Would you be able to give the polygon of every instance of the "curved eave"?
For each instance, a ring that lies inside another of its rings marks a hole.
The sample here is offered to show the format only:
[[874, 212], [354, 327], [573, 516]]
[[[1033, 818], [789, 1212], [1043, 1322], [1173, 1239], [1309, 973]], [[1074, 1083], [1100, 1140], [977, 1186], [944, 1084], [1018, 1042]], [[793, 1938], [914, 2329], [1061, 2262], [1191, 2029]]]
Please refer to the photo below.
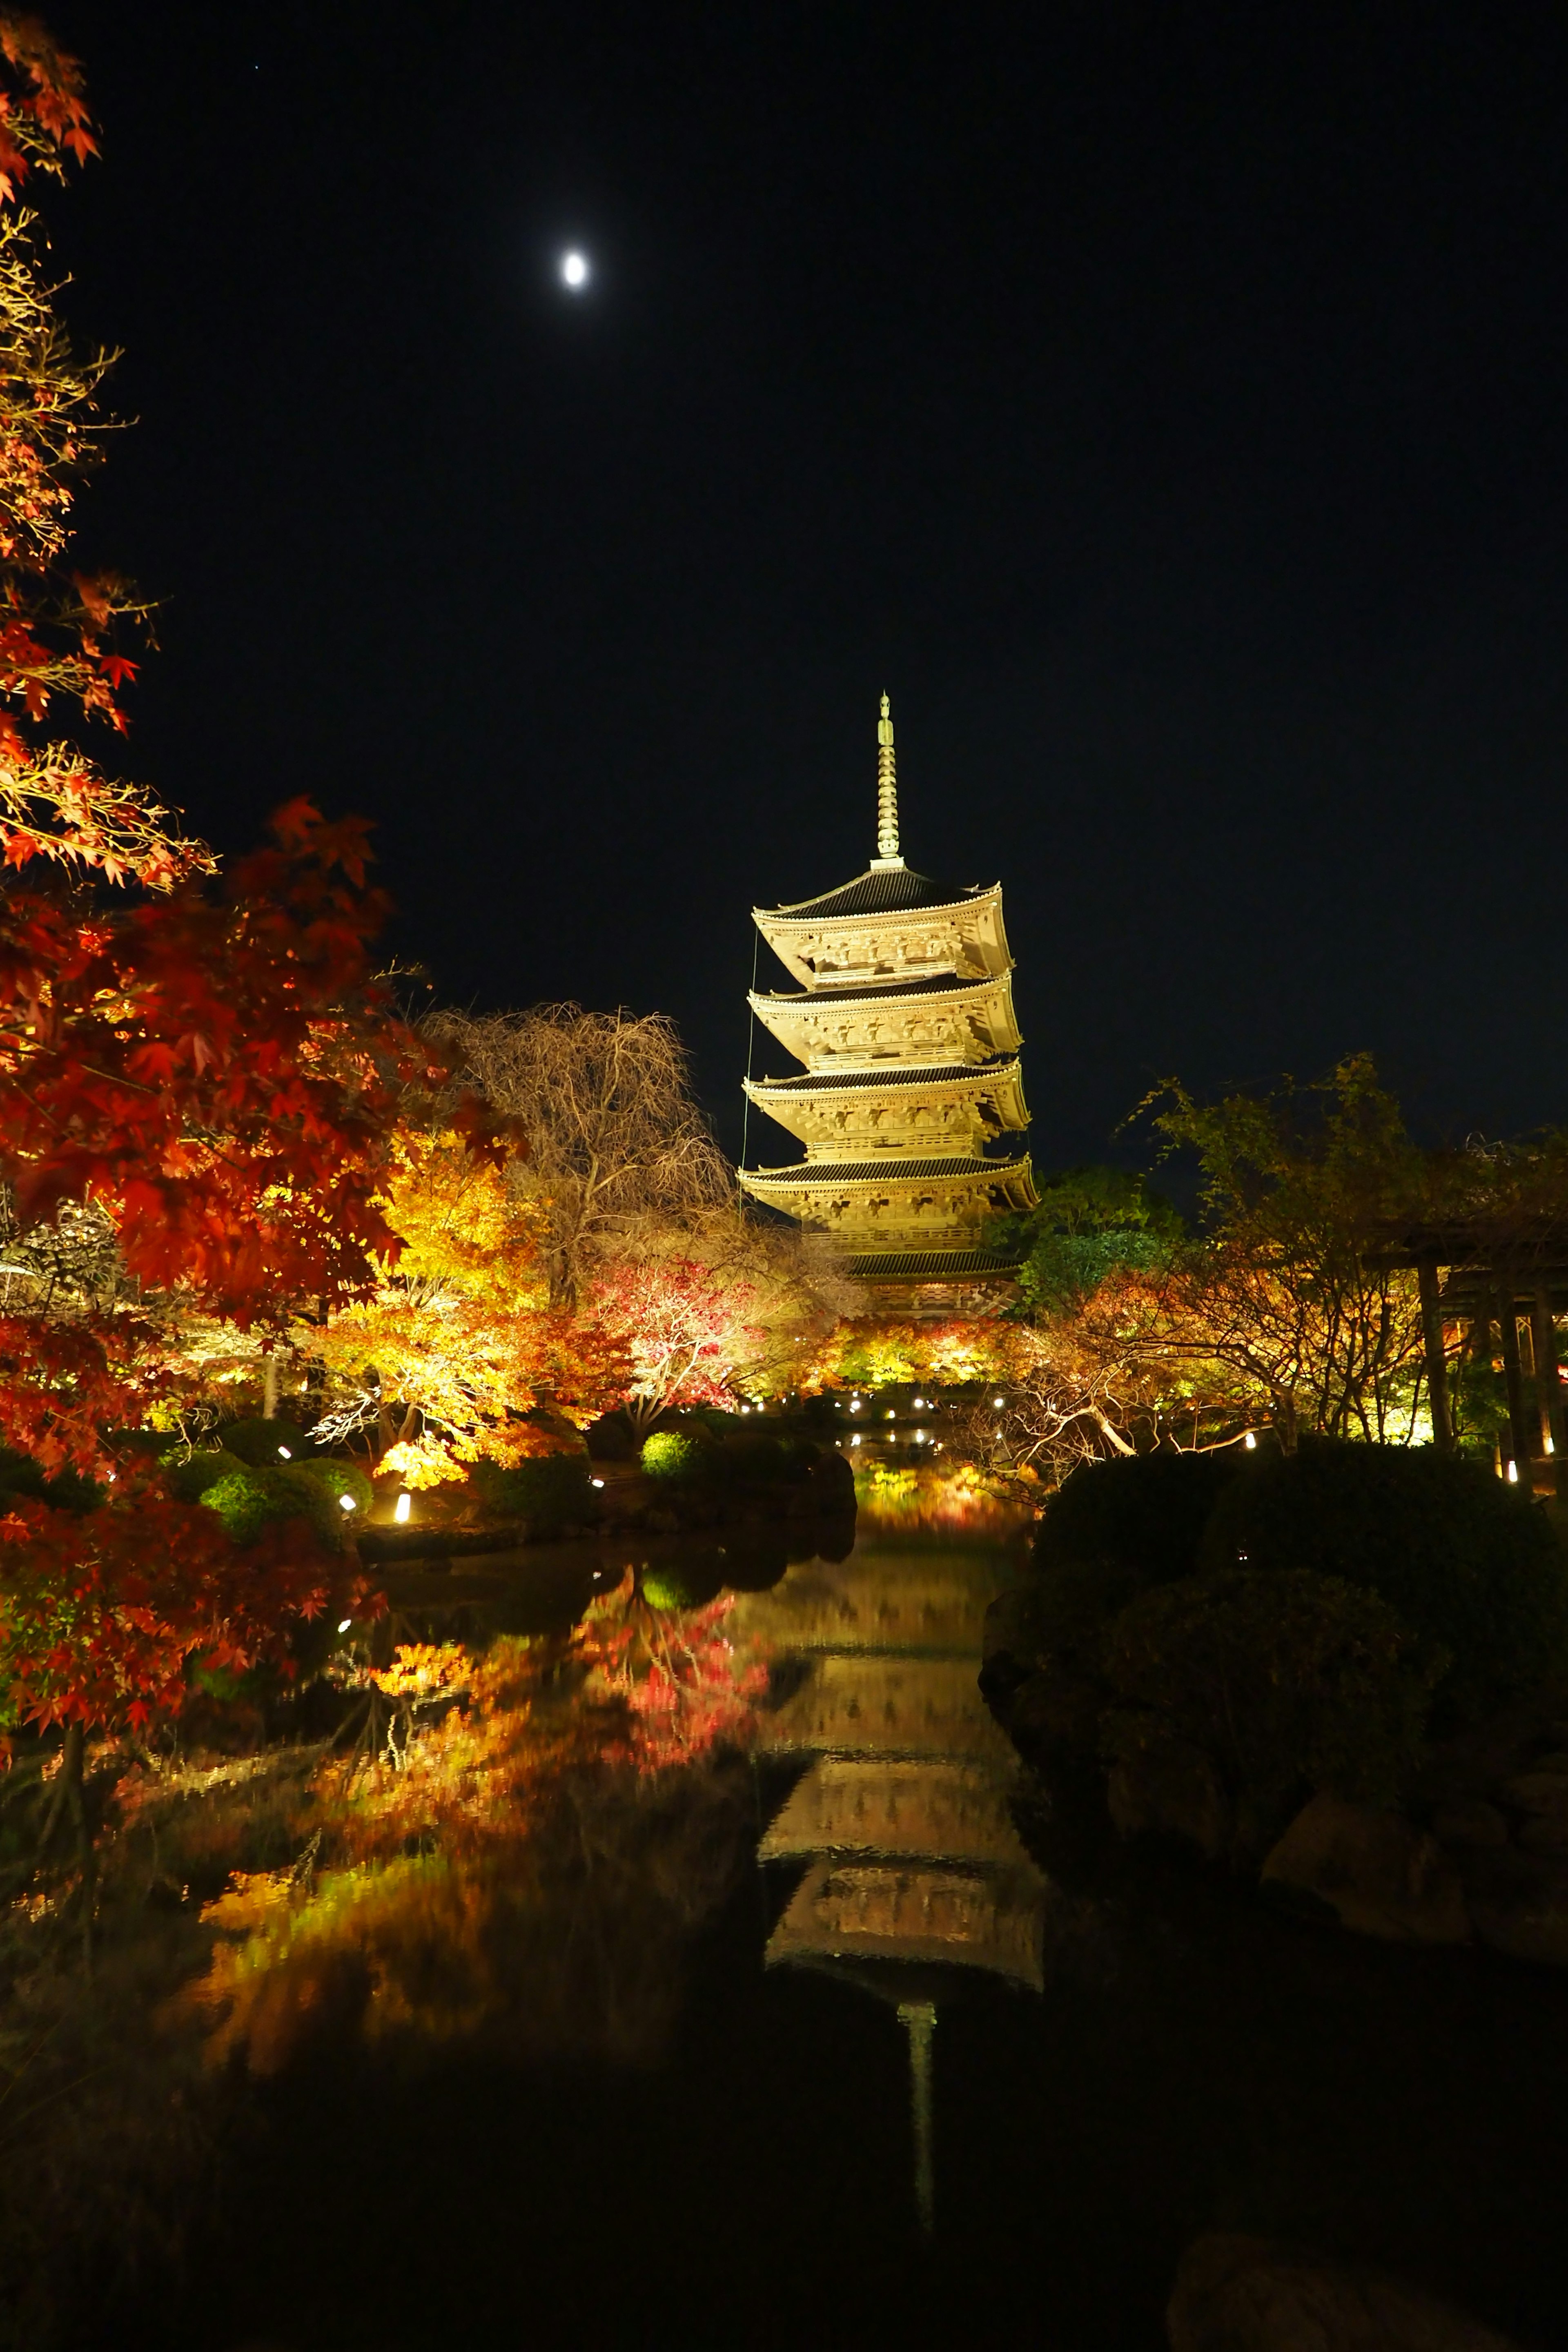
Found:
[[[885, 1164], [873, 1167], [856, 1161], [838, 1165], [805, 1162], [788, 1168], [737, 1171], [742, 1186], [758, 1193], [886, 1190], [890, 1183], [900, 1189], [940, 1183], [966, 1183], [975, 1189], [1002, 1187], [1028, 1193], [1017, 1205], [1036, 1205], [1031, 1160], [1026, 1157], [1012, 1162], [989, 1162], [971, 1160], [921, 1161], [900, 1170], [895, 1156], [889, 1155]], [[848, 1172], [864, 1167], [864, 1173]]]
[[840, 990], [812, 990], [783, 994], [773, 992], [748, 992], [748, 1001], [752, 1010], [766, 1022], [770, 1011], [788, 1019], [803, 1013], [817, 1013], [830, 1004], [834, 1010], [882, 1007], [897, 1002], [950, 1003], [966, 999], [974, 1001], [1004, 992], [1011, 1011], [1010, 970], [941, 986], [927, 979], [881, 982], [868, 987], [860, 983]]
[[826, 925], [842, 924], [847, 929], [864, 926], [868, 920], [894, 919], [916, 919], [967, 910], [994, 898], [997, 903], [999, 927], [1002, 886], [999, 881], [989, 886], [977, 886], [951, 898], [840, 914], [813, 913], [813, 909], [854, 885], [839, 886], [838, 889], [821, 894], [819, 898], [776, 908], [752, 908], [753, 920], [766, 936], [769, 927], [788, 930], [819, 929]]
[[[910, 1094], [953, 1092], [972, 1100], [988, 1094], [1016, 1094], [1021, 1112], [1024, 1107], [1021, 1065], [1016, 1055], [996, 1066], [928, 1065], [911, 1073], [908, 1066], [896, 1064], [885, 1077], [871, 1070], [852, 1074], [860, 1083], [846, 1083], [851, 1074], [805, 1075], [781, 1080], [743, 1078], [742, 1087], [749, 1098], [766, 1109], [770, 1102], [794, 1105], [873, 1100], [884, 1092]], [[1028, 1124], [1026, 1111], [1019, 1124]]]

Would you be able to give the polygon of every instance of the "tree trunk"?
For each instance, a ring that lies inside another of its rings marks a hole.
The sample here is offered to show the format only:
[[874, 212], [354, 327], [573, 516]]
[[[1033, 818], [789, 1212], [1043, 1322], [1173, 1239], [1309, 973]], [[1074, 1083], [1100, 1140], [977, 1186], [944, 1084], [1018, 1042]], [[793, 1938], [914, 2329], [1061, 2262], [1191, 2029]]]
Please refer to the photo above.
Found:
[[263, 1360], [263, 1398], [262, 1417], [267, 1420], [277, 1419], [279, 1409], [279, 1370], [277, 1352], [268, 1352]]

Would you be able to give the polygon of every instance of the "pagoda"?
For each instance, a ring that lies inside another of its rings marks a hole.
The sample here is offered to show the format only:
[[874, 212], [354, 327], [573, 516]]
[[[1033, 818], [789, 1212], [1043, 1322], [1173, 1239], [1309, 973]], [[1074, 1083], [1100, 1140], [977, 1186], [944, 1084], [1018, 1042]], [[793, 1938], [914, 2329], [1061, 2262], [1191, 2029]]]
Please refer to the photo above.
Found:
[[1013, 1275], [1012, 1260], [984, 1244], [988, 1220], [1037, 1203], [1029, 1161], [1015, 1140], [1027, 1124], [999, 885], [948, 888], [909, 867], [900, 853], [893, 729], [886, 694], [879, 725], [878, 853], [856, 879], [806, 901], [752, 912], [759, 931], [801, 989], [750, 994], [752, 1012], [805, 1070], [796, 1075], [744, 1081], [748, 1099], [802, 1143], [805, 1157], [793, 1165], [741, 1171], [741, 1182], [752, 1196], [838, 1241], [850, 1277], [867, 1286], [876, 1303], [951, 1312]]

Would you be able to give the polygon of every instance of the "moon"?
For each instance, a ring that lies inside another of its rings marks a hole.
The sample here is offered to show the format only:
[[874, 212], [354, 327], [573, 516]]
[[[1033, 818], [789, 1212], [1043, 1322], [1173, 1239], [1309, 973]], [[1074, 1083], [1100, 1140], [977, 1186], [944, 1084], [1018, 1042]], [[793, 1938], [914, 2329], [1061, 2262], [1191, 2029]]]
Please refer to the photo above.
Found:
[[573, 291], [580, 291], [587, 284], [590, 275], [590, 268], [586, 257], [579, 251], [573, 249], [562, 256], [559, 267], [561, 278], [566, 287]]

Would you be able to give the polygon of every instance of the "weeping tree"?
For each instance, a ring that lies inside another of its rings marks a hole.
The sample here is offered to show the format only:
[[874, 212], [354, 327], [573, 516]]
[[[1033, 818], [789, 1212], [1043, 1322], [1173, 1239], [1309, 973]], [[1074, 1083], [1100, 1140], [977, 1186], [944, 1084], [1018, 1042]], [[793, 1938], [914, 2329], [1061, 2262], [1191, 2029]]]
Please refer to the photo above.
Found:
[[673, 1022], [664, 1013], [595, 1013], [568, 1002], [478, 1018], [450, 1012], [432, 1015], [427, 1030], [453, 1061], [457, 1080], [479, 1091], [497, 1110], [519, 1122], [529, 1139], [529, 1159], [520, 1179], [531, 1195], [554, 1307], [574, 1310], [600, 1261], [633, 1250], [658, 1228], [698, 1227], [734, 1202], [733, 1178], [693, 1094], [689, 1057]]

